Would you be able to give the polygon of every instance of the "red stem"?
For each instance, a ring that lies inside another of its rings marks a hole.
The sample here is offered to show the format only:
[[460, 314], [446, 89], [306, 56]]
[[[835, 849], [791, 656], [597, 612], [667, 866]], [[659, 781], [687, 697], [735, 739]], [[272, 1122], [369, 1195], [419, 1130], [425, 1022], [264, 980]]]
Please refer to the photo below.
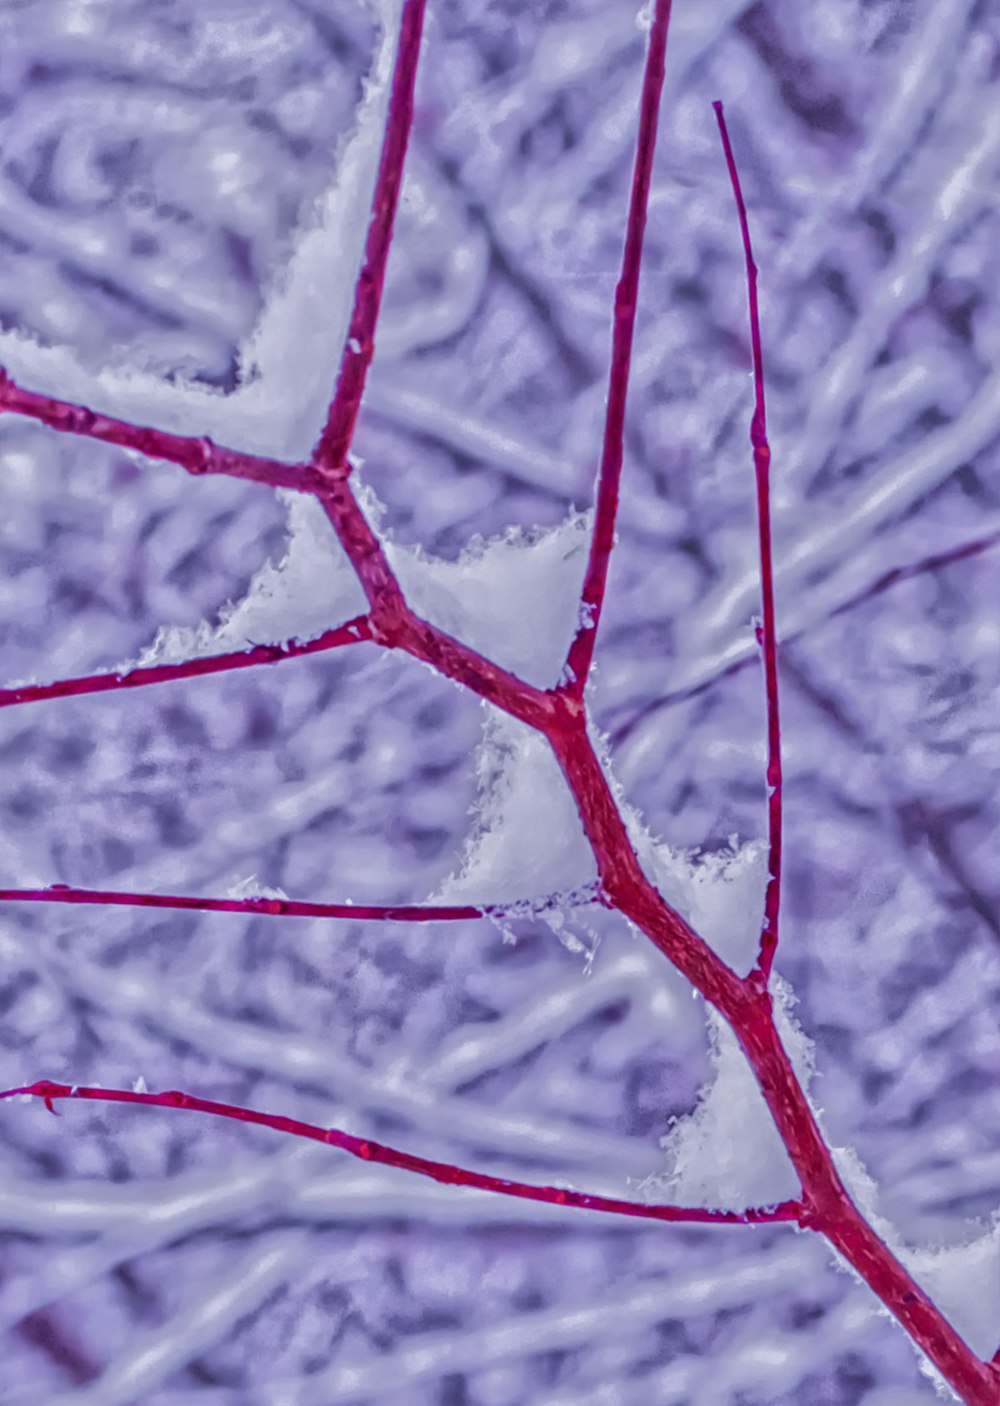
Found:
[[642, 871], [611, 789], [587, 736], [584, 722], [566, 712], [553, 723], [548, 736], [572, 791], [597, 861], [602, 885], [610, 904], [643, 931], [730, 1024], [747, 1058], [803, 1188], [803, 1223], [824, 1235], [861, 1276], [969, 1406], [997, 1406], [996, 1370], [980, 1361], [861, 1214], [844, 1185], [774, 1023], [771, 998], [766, 986], [735, 974], [665, 901]]
[[0, 708], [57, 698], [107, 692], [281, 662], [285, 660], [328, 651], [339, 647], [372, 639], [368, 616], [360, 616], [309, 641], [288, 641], [282, 644], [259, 644], [244, 650], [200, 657], [176, 663], [136, 667], [124, 673], [103, 673], [62, 680], [46, 684], [33, 684], [0, 689]]
[[756, 1077], [789, 1155], [801, 1178], [805, 1211], [803, 1223], [822, 1235], [852, 1267], [969, 1406], [996, 1406], [1000, 1381], [992, 1367], [980, 1360], [864, 1217], [842, 1181], [775, 1026], [769, 992], [747, 980], [742, 1007], [725, 1012]]
[[0, 889], [0, 902], [139, 907], [217, 912], [416, 923], [478, 919], [497, 911], [489, 906], [455, 905], [376, 905], [320, 903], [265, 896], [223, 899], [210, 897], [165, 895], [79, 888], [61, 883], [42, 889]]
[[25, 389], [17, 385], [0, 367], [0, 412], [14, 413], [38, 420], [54, 430], [97, 440], [179, 465], [193, 476], [221, 474], [279, 487], [307, 490], [318, 483], [315, 470], [218, 446], [209, 437], [182, 436], [96, 413], [85, 407]]
[[[753, 977], [741, 980], [665, 901], [642, 871], [620, 810], [588, 737], [582, 695], [605, 591], [622, 463], [622, 439], [643, 232], [670, 8], [669, 0], [657, 0], [643, 87], [639, 135], [623, 267], [616, 297], [611, 376], [594, 532], [581, 605], [581, 625], [566, 662], [574, 681], [554, 692], [539, 691], [415, 615], [407, 604], [382, 550], [346, 482], [329, 475], [328, 464], [347, 465], [337, 448], [322, 450], [323, 467], [286, 465], [217, 448], [207, 439], [190, 439], [138, 428], [18, 388], [0, 377], [0, 408], [34, 416], [63, 431], [87, 435], [179, 463], [191, 473], [220, 472], [318, 493], [369, 599], [368, 638], [406, 652], [542, 732], [550, 742], [574, 796], [600, 875], [602, 900], [638, 925], [732, 1026], [804, 1187], [801, 1200], [750, 1212], [655, 1207], [504, 1180], [423, 1159], [348, 1134], [178, 1093], [156, 1094], [74, 1088], [44, 1081], [4, 1094], [27, 1093], [51, 1102], [70, 1097], [196, 1109], [335, 1145], [365, 1160], [382, 1162], [451, 1183], [543, 1201], [657, 1219], [722, 1223], [795, 1219], [823, 1234], [863, 1278], [969, 1406], [997, 1406], [1000, 1372], [976, 1357], [863, 1217], [850, 1198], [778, 1034], [765, 981], [774, 947], [765, 948]], [[721, 114], [717, 109], [741, 219], [749, 276], [757, 399], [752, 432], [758, 487], [765, 600], [764, 647], [769, 699], [769, 782], [780, 793], [780, 767], [775, 777], [770, 764], [777, 756], [777, 702], [767, 489], [768, 462], [755, 275], [743, 203]], [[287, 900], [193, 900], [81, 890], [6, 891], [29, 901], [114, 902], [216, 907], [259, 913]], [[393, 123], [399, 158], [383, 155], [383, 169], [394, 168], [396, 185], [378, 186], [385, 198], [395, 202], [412, 99], [412, 74]], [[412, 50], [401, 41], [394, 82], [394, 103], [403, 66], [416, 63], [419, 0], [407, 0], [404, 17]], [[374, 284], [358, 289], [356, 306], [377, 310], [385, 259], [369, 236], [370, 270], [381, 268]], [[422, 913], [424, 908], [381, 910], [351, 908], [349, 916]], [[383, 205], [372, 229], [382, 220], [386, 249], [391, 233], [391, 209]], [[213, 660], [153, 668], [210, 671]], [[314, 913], [347, 905], [294, 905]]]
[[334, 476], [350, 472], [348, 455], [375, 346], [374, 341], [413, 114], [413, 100], [426, 0], [406, 0], [402, 14], [386, 126], [373, 199], [364, 259], [355, 290], [355, 302], [335, 390], [325, 426], [311, 457], [313, 465]]
[[364, 1161], [402, 1169], [442, 1183], [556, 1205], [659, 1221], [705, 1224], [767, 1224], [799, 1221], [803, 1209], [798, 1202], [787, 1201], [774, 1206], [735, 1211], [634, 1202], [566, 1189], [509, 1180], [411, 1154], [369, 1139], [362, 1139], [340, 1130], [324, 1128], [295, 1119], [173, 1091], [157, 1093], [75, 1086], [41, 1079], [32, 1085], [0, 1091], [0, 1100], [22, 1095], [39, 1097], [52, 1112], [54, 1100], [71, 1099], [130, 1104], [196, 1111], [270, 1129], [336, 1147]]
[[767, 437], [762, 342], [759, 318], [756, 265], [753, 256], [748, 217], [721, 101], [713, 103], [738, 212], [745, 259], [752, 352], [755, 404], [750, 430], [756, 480], [763, 621], [756, 634], [762, 648], [765, 674], [767, 732], [768, 836], [768, 878], [756, 974], [757, 980], [767, 985], [779, 939], [782, 843], [782, 771], [777, 654], [777, 636], [774, 600], [769, 479], [771, 452]]
[[568, 653], [565, 671], [566, 689], [578, 698], [582, 697], [592, 663], [596, 637], [605, 595], [611, 554], [613, 549], [624, 451], [624, 426], [638, 297], [642, 251], [664, 73], [671, 0], [656, 0], [643, 80], [637, 143], [621, 271], [616, 290], [608, 396], [591, 547], [582, 590], [578, 628]]

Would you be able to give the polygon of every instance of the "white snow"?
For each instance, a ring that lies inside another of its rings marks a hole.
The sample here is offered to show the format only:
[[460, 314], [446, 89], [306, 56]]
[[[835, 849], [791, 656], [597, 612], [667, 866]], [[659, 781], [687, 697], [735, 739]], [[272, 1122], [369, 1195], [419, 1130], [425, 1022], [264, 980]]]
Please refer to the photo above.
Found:
[[389, 544], [386, 552], [408, 598], [417, 613], [538, 688], [555, 686], [577, 625], [580, 594], [588, 552], [591, 515], [574, 513], [552, 530], [526, 533], [514, 528], [488, 542], [474, 537], [457, 562], [448, 562]]
[[162, 627], [153, 645], [140, 656], [139, 665], [169, 662], [245, 648], [262, 643], [283, 643], [290, 639], [308, 640], [365, 611], [366, 601], [355, 574], [323, 510], [315, 499], [291, 491], [281, 494], [288, 506], [288, 547], [280, 563], [266, 562], [256, 573], [243, 600], [224, 609], [221, 623], [214, 628], [204, 623], [194, 629], [179, 627]]
[[474, 902], [508, 907], [518, 900], [542, 898], [555, 892], [585, 888], [597, 877], [594, 861], [573, 801], [548, 742], [521, 723], [489, 707], [477, 765], [480, 796], [473, 811], [474, 823], [459, 871], [443, 882], [433, 900], [439, 902]]
[[[734, 1209], [770, 1205], [799, 1195], [801, 1187], [754, 1076], [734, 1034], [721, 1018], [709, 1011], [708, 1022], [714, 1076], [703, 1091], [696, 1110], [678, 1121], [662, 1143], [669, 1163], [663, 1181], [678, 1204]], [[794, 999], [783, 981], [774, 980], [776, 1022], [803, 1087], [807, 1092], [813, 1075], [812, 1046], [789, 1013]]]
[[[555, 684], [576, 627], [589, 537], [589, 515], [573, 514], [555, 529], [527, 534], [513, 529], [487, 542], [475, 538], [455, 563], [385, 541], [386, 553], [415, 612], [537, 687]], [[280, 563], [267, 562], [256, 574], [243, 600], [224, 609], [219, 626], [164, 627], [138, 661], [140, 665], [170, 662], [268, 643], [310, 639], [367, 610], [363, 591], [323, 509], [313, 497], [289, 491], [280, 493], [288, 505], [288, 547]], [[357, 479], [358, 499], [377, 534], [383, 510], [372, 490]]]
[[289, 264], [267, 297], [259, 324], [240, 351], [240, 388], [229, 394], [163, 380], [160, 376], [115, 366], [95, 372], [82, 366], [68, 347], [47, 347], [17, 330], [0, 331], [0, 363], [15, 380], [38, 392], [85, 405], [95, 411], [181, 434], [207, 435], [231, 447], [295, 461], [305, 456], [319, 432], [347, 334], [356, 275], [363, 253], [372, 190], [376, 175], [398, 32], [399, 0], [377, 0], [375, 7], [382, 34], [351, 135], [346, 139], [334, 180], [310, 216], [303, 221]]

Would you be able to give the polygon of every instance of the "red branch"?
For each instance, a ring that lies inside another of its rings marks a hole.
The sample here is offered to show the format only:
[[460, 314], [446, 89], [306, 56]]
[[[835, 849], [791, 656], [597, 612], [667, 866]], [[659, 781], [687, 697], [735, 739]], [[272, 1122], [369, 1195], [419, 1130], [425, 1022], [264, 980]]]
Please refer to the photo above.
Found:
[[125, 672], [102, 673], [41, 684], [33, 684], [0, 689], [0, 708], [64, 697], [116, 691], [280, 662], [285, 660], [328, 651], [338, 647], [372, 640], [370, 623], [366, 616], [360, 616], [309, 641], [288, 641], [283, 644], [259, 644], [245, 650], [198, 657], [176, 663], [136, 667]]
[[316, 493], [359, 579], [370, 606], [369, 618], [372, 640], [387, 648], [398, 648], [516, 718], [542, 730], [550, 726], [559, 708], [559, 699], [531, 685], [414, 613], [407, 603], [380, 542], [370, 526], [346, 478], [331, 482]]
[[721, 101], [713, 103], [738, 212], [745, 258], [752, 351], [755, 403], [750, 430], [756, 481], [763, 622], [757, 629], [758, 642], [762, 647], [765, 675], [767, 730], [768, 837], [768, 877], [763, 922], [756, 971], [760, 982], [767, 984], [778, 942], [781, 886], [782, 831], [782, 773], [777, 656], [777, 637], [774, 602], [769, 479], [771, 453], [767, 437], [762, 342], [760, 330], [757, 287], [757, 267], [753, 257], [748, 217]]
[[[802, 1184], [800, 1200], [744, 1212], [646, 1205], [502, 1179], [417, 1157], [353, 1135], [176, 1092], [157, 1094], [83, 1088], [43, 1081], [1, 1095], [28, 1094], [52, 1103], [64, 1098], [189, 1108], [334, 1145], [364, 1160], [402, 1168], [446, 1183], [562, 1205], [660, 1220], [726, 1224], [795, 1221], [822, 1234], [860, 1275], [969, 1406], [997, 1406], [998, 1371], [975, 1356], [852, 1201], [777, 1030], [767, 982], [778, 932], [781, 778], [766, 432], [756, 282], [746, 211], [720, 106], [716, 110], [739, 212], [747, 265], [756, 402], [751, 431], [757, 483], [764, 617], [761, 635], [767, 685], [770, 878], [758, 966], [748, 979], [739, 977], [663, 898], [642, 870], [615, 794], [589, 737], [582, 699], [606, 588], [622, 468], [624, 423], [644, 232], [671, 0], [656, 0], [643, 84], [638, 138], [621, 275], [616, 294], [609, 390], [592, 541], [581, 600], [579, 627], [567, 657], [566, 683], [555, 691], [538, 690], [414, 614], [406, 601], [379, 542], [346, 480], [347, 458], [371, 352], [411, 115], [424, 0], [406, 0], [387, 125], [364, 263], [356, 291], [351, 337], [325, 428], [312, 464], [294, 466], [218, 448], [205, 438], [187, 438], [138, 427], [21, 389], [0, 373], [0, 409], [32, 416], [61, 431], [83, 435], [178, 463], [193, 474], [222, 473], [317, 494], [361, 582], [371, 608], [367, 616], [306, 645], [258, 646], [246, 652], [3, 692], [0, 701], [9, 704], [188, 677], [317, 651], [361, 637], [408, 654], [543, 733], [563, 770], [597, 863], [601, 900], [638, 926], [730, 1023]], [[85, 903], [418, 921], [487, 916], [495, 910], [465, 907], [324, 905], [266, 898], [206, 899], [60, 888], [0, 891], [7, 901]]]
[[613, 548], [624, 451], [624, 425], [633, 346], [642, 251], [664, 73], [671, 0], [657, 0], [650, 33], [642, 90], [635, 161], [620, 278], [616, 288], [609, 384], [591, 547], [582, 590], [578, 628], [568, 653], [565, 670], [566, 688], [576, 697], [582, 697], [592, 663], [596, 637], [605, 595], [610, 559]]
[[384, 139], [371, 210], [371, 217], [362, 268], [356, 285], [354, 307], [335, 390], [325, 426], [312, 455], [312, 463], [327, 473], [335, 475], [350, 471], [347, 457], [354, 432], [368, 371], [374, 352], [374, 341], [413, 114], [413, 100], [426, 0], [406, 0], [402, 15]]
[[335, 904], [293, 900], [275, 896], [254, 896], [243, 899], [169, 895], [88, 889], [62, 884], [55, 884], [43, 889], [0, 889], [0, 902], [137, 907], [297, 917], [327, 918], [417, 923], [478, 919], [500, 910], [490, 906], [455, 905], [368, 905], [345, 903]]
[[315, 470], [218, 446], [208, 437], [183, 436], [95, 413], [87, 408], [25, 389], [17, 385], [0, 367], [0, 412], [14, 413], [38, 420], [54, 430], [101, 441], [156, 459], [162, 459], [180, 466], [193, 476], [226, 475], [272, 486], [305, 490], [315, 486], [318, 481]]
[[761, 1224], [798, 1222], [804, 1210], [799, 1202], [786, 1201], [773, 1206], [738, 1211], [634, 1202], [561, 1188], [514, 1181], [431, 1160], [341, 1131], [218, 1101], [204, 1099], [175, 1090], [157, 1093], [75, 1086], [43, 1080], [28, 1086], [0, 1091], [0, 1100], [20, 1096], [39, 1097], [53, 1113], [55, 1100], [70, 1099], [131, 1104], [202, 1112], [333, 1146], [365, 1162], [385, 1165], [414, 1173], [448, 1185], [470, 1188], [554, 1205], [660, 1221], [705, 1224]]

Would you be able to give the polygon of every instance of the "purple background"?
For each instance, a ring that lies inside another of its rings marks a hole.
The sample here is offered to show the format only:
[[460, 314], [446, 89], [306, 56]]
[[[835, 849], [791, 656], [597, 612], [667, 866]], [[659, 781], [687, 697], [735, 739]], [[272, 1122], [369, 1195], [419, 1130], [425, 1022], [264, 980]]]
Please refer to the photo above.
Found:
[[[833, 1142], [854, 1147], [883, 1190], [883, 1207], [912, 1241], [953, 1243], [998, 1206], [1000, 924], [996, 867], [1000, 571], [996, 550], [869, 593], [879, 575], [998, 529], [1000, 24], [993, 4], [677, 0], [649, 224], [621, 519], [593, 703], [629, 798], [672, 846], [713, 850], [763, 834], [762, 691], [749, 618], [757, 607], [745, 296], [737, 225], [709, 102], [724, 98], [757, 239], [773, 450], [786, 772], [787, 884], [781, 956], [823, 1076], [815, 1088]], [[6, 1403], [454, 1406], [912, 1406], [935, 1399], [905, 1338], [811, 1240], [788, 1229], [696, 1231], [625, 1223], [465, 1197], [192, 1114], [9, 1105], [0, 1116], [0, 1400]], [[632, 940], [609, 926], [591, 978], [545, 927], [524, 922], [512, 947], [487, 923], [423, 929], [251, 918], [10, 907], [0, 917], [2, 1085], [39, 1078], [176, 1088], [323, 1121], [496, 1172], [620, 1188], [656, 1169], [669, 1118], [689, 1112], [708, 1069], [703, 1042], [639, 1016], [648, 994], [604, 982], [601, 967]], [[554, 522], [590, 499], [643, 50], [630, 3], [430, 3], [414, 137], [369, 404], [356, 444], [398, 539], [453, 558], [473, 535]], [[374, 40], [362, 9], [318, 0], [7, 1], [0, 8], [0, 323], [75, 349], [86, 366], [129, 363], [232, 389], [237, 353], [312, 201], [328, 186]], [[42, 882], [215, 894], [251, 874], [297, 898], [419, 901], [455, 866], [470, 822], [481, 707], [412, 663], [360, 651], [250, 673], [4, 712], [0, 718], [0, 873], [4, 884]], [[266, 489], [206, 480], [7, 417], [0, 421], [3, 679], [64, 677], [136, 658], [162, 625], [209, 621], [284, 544], [284, 507]], [[473, 1076], [435, 1074], [435, 1063], [476, 1039]]]

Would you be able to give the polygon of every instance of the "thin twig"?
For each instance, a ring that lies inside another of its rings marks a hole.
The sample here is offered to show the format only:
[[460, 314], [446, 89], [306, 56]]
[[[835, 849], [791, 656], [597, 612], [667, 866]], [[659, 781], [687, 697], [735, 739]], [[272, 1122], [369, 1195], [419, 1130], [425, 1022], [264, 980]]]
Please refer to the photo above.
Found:
[[337, 1147], [365, 1162], [385, 1165], [427, 1177], [442, 1183], [561, 1206], [652, 1220], [706, 1224], [763, 1224], [797, 1222], [804, 1211], [800, 1201], [787, 1201], [771, 1206], [738, 1211], [635, 1202], [556, 1187], [519, 1182], [473, 1171], [450, 1163], [434, 1161], [335, 1129], [325, 1128], [281, 1115], [271, 1114], [223, 1102], [204, 1099], [175, 1090], [160, 1093], [78, 1086], [41, 1080], [29, 1085], [0, 1092], [0, 1100], [21, 1096], [39, 1097], [53, 1113], [55, 1100], [69, 1099], [132, 1104], [202, 1112]]
[[591, 546], [582, 590], [577, 631], [570, 647], [564, 673], [566, 690], [582, 698], [592, 662], [596, 637], [605, 595], [610, 558], [613, 549], [624, 451], [624, 425], [636, 316], [642, 251], [664, 73], [671, 0], [656, 0], [644, 72], [635, 160], [620, 277], [616, 288], [608, 395]]
[[306, 490], [317, 482], [316, 472], [310, 466], [291, 464], [218, 446], [208, 436], [182, 436], [97, 413], [85, 407], [25, 389], [17, 384], [0, 367], [0, 412], [17, 414], [38, 420], [55, 431], [89, 438], [179, 465], [193, 476], [224, 475], [257, 482], [270, 486]]
[[757, 639], [762, 649], [765, 675], [767, 730], [768, 836], [768, 878], [759, 953], [755, 969], [764, 985], [769, 978], [778, 941], [781, 882], [782, 839], [782, 774], [776, 630], [771, 535], [769, 476], [771, 453], [767, 437], [762, 344], [759, 320], [756, 265], [753, 256], [748, 217], [721, 101], [714, 101], [714, 107], [737, 208], [745, 257], [753, 367], [755, 403], [750, 429], [756, 481], [763, 621], [757, 628]]
[[413, 99], [426, 0], [406, 0], [403, 10], [384, 137], [372, 205], [364, 258], [355, 290], [355, 299], [348, 335], [326, 424], [312, 455], [311, 463], [325, 473], [336, 475], [350, 473], [348, 455], [375, 346], [375, 335], [413, 114]]
[[243, 650], [197, 657], [176, 663], [141, 666], [121, 672], [108, 672], [61, 680], [45, 684], [31, 684], [0, 689], [0, 708], [60, 698], [115, 691], [270, 664], [327, 651], [350, 644], [372, 641], [371, 629], [367, 616], [360, 616], [309, 641], [290, 640], [282, 644], [259, 644]]
[[57, 884], [41, 889], [0, 888], [0, 902], [10, 902], [171, 909], [263, 915], [423, 923], [476, 919], [488, 916], [492, 910], [487, 906], [457, 905], [373, 905], [300, 901], [277, 896], [252, 896], [245, 898], [220, 898], [89, 889], [62, 884]]

